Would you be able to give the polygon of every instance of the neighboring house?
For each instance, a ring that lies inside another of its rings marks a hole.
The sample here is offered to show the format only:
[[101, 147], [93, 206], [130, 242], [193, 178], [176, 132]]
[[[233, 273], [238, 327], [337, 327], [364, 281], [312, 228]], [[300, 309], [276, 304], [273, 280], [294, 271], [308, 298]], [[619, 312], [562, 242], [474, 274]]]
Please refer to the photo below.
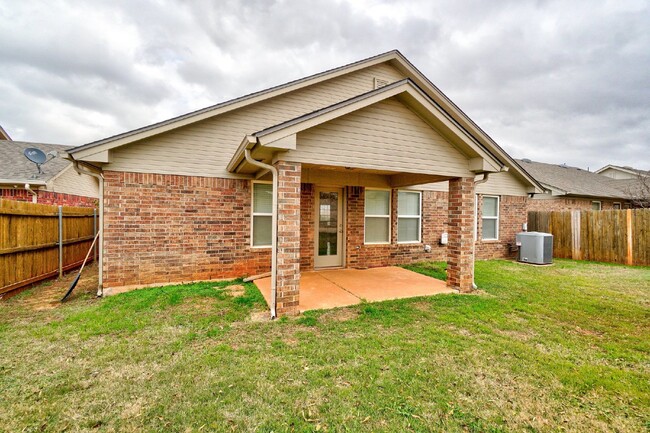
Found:
[[448, 260], [448, 285], [463, 291], [472, 290], [474, 247], [480, 257], [508, 256], [515, 234], [526, 220], [527, 196], [544, 189], [398, 51], [393, 51], [70, 150], [67, 156], [95, 175], [102, 174], [103, 259], [100, 263], [100, 283], [104, 288], [133, 287], [174, 282], [238, 277], [272, 271], [272, 314], [297, 314], [301, 271], [331, 267], [361, 268], [408, 263], [421, 260]]
[[595, 171], [597, 173], [612, 179], [621, 180], [636, 179], [640, 176], [645, 177], [650, 177], [650, 171], [637, 169], [627, 166], [622, 167], [614, 165], [608, 165]]
[[637, 207], [650, 208], [650, 171], [638, 169], [630, 167], [624, 167], [612, 165], [608, 165], [596, 171], [596, 172], [608, 178], [609, 185], [621, 191], [629, 201], [632, 207], [637, 208]]
[[[97, 205], [99, 189], [97, 180], [87, 176], [80, 175], [75, 171], [71, 162], [63, 158], [62, 154], [72, 147], [59, 145], [0, 140], [0, 199], [24, 201], [30, 201], [36, 203], [75, 206], [93, 207]], [[26, 148], [37, 148], [46, 153], [55, 152], [59, 155], [41, 166], [42, 171], [40, 175], [36, 165], [23, 155]]]
[[534, 194], [528, 205], [528, 210], [591, 210], [620, 209], [629, 205], [626, 195], [620, 190], [610, 185], [609, 180], [602, 175], [575, 167], [565, 165], [551, 164], [532, 161], [528, 159], [516, 160], [523, 168], [546, 188], [548, 192]]

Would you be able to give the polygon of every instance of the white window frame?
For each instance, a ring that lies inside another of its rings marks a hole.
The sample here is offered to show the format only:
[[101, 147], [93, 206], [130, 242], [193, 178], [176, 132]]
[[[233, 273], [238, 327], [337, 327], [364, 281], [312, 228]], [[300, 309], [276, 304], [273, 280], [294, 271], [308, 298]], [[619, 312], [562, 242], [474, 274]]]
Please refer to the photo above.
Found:
[[[383, 188], [365, 188], [364, 195], [364, 245], [387, 245], [391, 244], [392, 234], [392, 222], [391, 218], [392, 214], [392, 190]], [[387, 191], [389, 200], [388, 207], [388, 215], [370, 215], [366, 214], [366, 195], [367, 191]], [[366, 220], [368, 217], [373, 218], [388, 218], [388, 240], [385, 242], [366, 242]]]
[[479, 218], [478, 211], [478, 203], [480, 196], [479, 194], [475, 194], [474, 207], [474, 215], [473, 213], [474, 221], [473, 223], [474, 227], [474, 242], [478, 242], [478, 222]]
[[250, 208], [251, 212], [250, 223], [250, 247], [256, 249], [268, 249], [272, 248], [272, 240], [270, 245], [254, 245], [254, 240], [253, 235], [255, 216], [271, 216], [272, 218], [273, 213], [257, 212], [254, 211], [254, 194], [255, 184], [272, 184], [272, 181], [252, 181], [251, 194], [251, 203]]
[[[422, 191], [406, 190], [397, 190], [397, 231], [398, 229], [397, 238], [397, 244], [417, 244], [422, 242]], [[399, 192], [419, 194], [419, 215], [399, 215]], [[399, 241], [399, 222], [400, 218], [409, 219], [418, 219], [418, 239], [410, 241]]]
[[[602, 202], [600, 201], [592, 201], [591, 203], [592, 205], [592, 209], [590, 210], [595, 210], [599, 211], [602, 210]], [[598, 209], [593, 209], [593, 206], [596, 202], [598, 205]]]
[[[500, 210], [500, 196], [490, 195], [482, 195], [481, 218], [481, 241], [495, 241], [499, 240]], [[483, 222], [485, 219], [496, 220], [496, 228], [495, 232], [496, 236], [495, 238], [483, 238]], [[484, 216], [484, 198], [496, 198], [497, 200], [496, 212], [496, 216]]]
[[[621, 210], [622, 208], [622, 203], [620, 202], [614, 202], [613, 205], [613, 209], [616, 210]], [[618, 208], [617, 206], [618, 204]]]

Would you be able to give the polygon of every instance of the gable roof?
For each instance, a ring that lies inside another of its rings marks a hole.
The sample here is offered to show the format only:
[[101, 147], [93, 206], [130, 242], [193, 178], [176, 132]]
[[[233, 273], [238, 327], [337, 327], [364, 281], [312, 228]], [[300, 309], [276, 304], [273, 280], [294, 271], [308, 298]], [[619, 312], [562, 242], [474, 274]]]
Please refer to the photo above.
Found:
[[551, 189], [555, 195], [563, 195], [580, 196], [598, 198], [618, 198], [622, 199], [626, 196], [617, 188], [613, 187], [606, 177], [599, 174], [575, 167], [537, 162], [526, 159], [519, 159], [518, 161], [521, 166], [541, 183]]
[[632, 167], [626, 166], [621, 166], [613, 165], [609, 164], [595, 171], [595, 173], [601, 173], [608, 169], [612, 169], [631, 174], [636, 175], [646, 176], [650, 176], [650, 171], [646, 170], [637, 169]]
[[[437, 122], [437, 129], [452, 131], [453, 135], [459, 137], [456, 144], [466, 154], [470, 154], [486, 159], [490, 171], [496, 172], [501, 170], [503, 163], [492, 153], [476, 140], [463, 128], [443, 111], [411, 80], [407, 78], [312, 112], [297, 117], [246, 136], [233, 156], [228, 166], [228, 171], [237, 171], [244, 165], [248, 164], [243, 157], [244, 149], [264, 148], [271, 149], [295, 149], [295, 134], [392, 97], [399, 96], [408, 106], [420, 106], [427, 114], [429, 123]], [[292, 140], [286, 140], [290, 136], [294, 136]]]
[[258, 102], [312, 85], [350, 72], [395, 59], [399, 57], [406, 61], [399, 51], [394, 50], [385, 53], [295, 80], [276, 86], [236, 98], [201, 109], [143, 127], [80, 146], [69, 152], [71, 154], [84, 154], [86, 150], [99, 147], [103, 149], [116, 147], [180, 127], [184, 126]]
[[51, 180], [72, 164], [70, 162], [59, 155], [41, 166], [43, 173], [39, 174], [36, 165], [24, 156], [24, 150], [28, 148], [37, 148], [46, 153], [54, 151], [59, 152], [67, 151], [73, 147], [53, 144], [0, 140], [0, 183], [18, 183], [22, 184], [26, 183], [43, 184]]
[[81, 159], [102, 153], [114, 148], [194, 123], [259, 102], [356, 71], [383, 63], [387, 63], [403, 74], [433, 102], [448, 117], [497, 159], [500, 163], [514, 169], [514, 174], [541, 192], [544, 188], [531, 176], [457, 106], [396, 49], [388, 52], [280, 85], [170, 119], [71, 149], [69, 153], [71, 159]]

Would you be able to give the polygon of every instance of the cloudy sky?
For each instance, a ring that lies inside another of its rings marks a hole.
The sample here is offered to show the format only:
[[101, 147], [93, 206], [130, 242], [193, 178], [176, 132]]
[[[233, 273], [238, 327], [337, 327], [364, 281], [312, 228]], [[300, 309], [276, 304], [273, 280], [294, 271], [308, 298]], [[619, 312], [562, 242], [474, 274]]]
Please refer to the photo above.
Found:
[[15, 140], [72, 144], [82, 144], [393, 49], [398, 49], [514, 157], [594, 168], [610, 163], [650, 169], [650, 2], [633, 0], [505, 1], [279, 0], [210, 0], [182, 1], [162, 0], [60, 1], [0, 0], [0, 123]]

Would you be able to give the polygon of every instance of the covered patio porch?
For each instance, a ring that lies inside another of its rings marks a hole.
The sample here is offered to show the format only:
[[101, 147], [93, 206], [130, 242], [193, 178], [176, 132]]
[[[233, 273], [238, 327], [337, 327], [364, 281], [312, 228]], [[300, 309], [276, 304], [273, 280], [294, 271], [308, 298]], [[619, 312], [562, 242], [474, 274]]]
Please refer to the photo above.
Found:
[[[502, 171], [503, 165], [412, 82], [405, 80], [244, 137], [228, 166], [231, 173], [250, 176], [253, 190], [253, 214], [252, 247], [272, 247], [272, 277], [258, 286], [267, 293], [272, 316], [297, 314], [307, 309], [328, 308], [328, 297], [337, 294], [332, 306], [350, 305], [365, 300], [381, 300], [454, 291], [470, 292], [473, 284], [475, 176]], [[404, 269], [390, 268], [391, 272], [362, 269], [402, 264], [432, 258], [421, 255], [433, 248], [445, 249], [437, 258], [447, 260], [448, 282], [431, 281], [430, 291], [417, 289], [416, 285], [399, 282]], [[444, 202], [428, 203], [418, 191], [418, 185], [447, 182]], [[255, 243], [263, 220], [265, 224], [266, 243]], [[377, 275], [374, 291], [362, 289]], [[407, 239], [400, 238], [405, 233], [412, 233]], [[445, 222], [438, 216], [442, 211]]]
[[[311, 271], [302, 273], [299, 284], [300, 295], [298, 308], [299, 312], [348, 306], [358, 304], [362, 302], [372, 302], [449, 293], [459, 293], [455, 289], [448, 287], [445, 282], [398, 267], [390, 266], [362, 270], [356, 269], [335, 269]], [[268, 305], [271, 306], [271, 277], [255, 280], [256, 285], [260, 290]]]

